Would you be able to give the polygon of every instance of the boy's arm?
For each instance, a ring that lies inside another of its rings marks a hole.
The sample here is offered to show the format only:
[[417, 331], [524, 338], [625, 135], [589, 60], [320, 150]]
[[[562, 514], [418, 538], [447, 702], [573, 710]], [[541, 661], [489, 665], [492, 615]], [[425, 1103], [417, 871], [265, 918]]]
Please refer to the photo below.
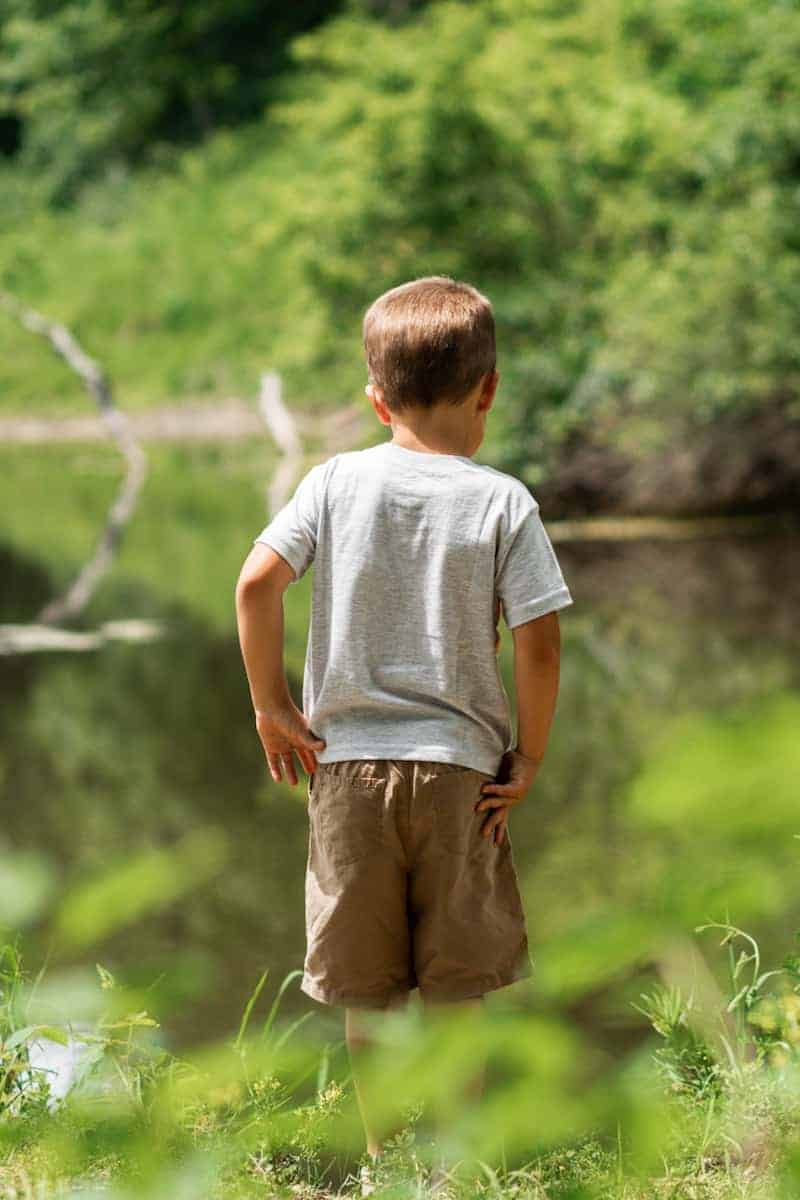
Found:
[[502, 840], [509, 809], [523, 800], [533, 783], [543, 758], [555, 710], [560, 676], [560, 627], [557, 611], [552, 612], [515, 626], [511, 629], [514, 646], [514, 676], [517, 716], [517, 740], [514, 749], [506, 754], [496, 781], [487, 782], [480, 787], [484, 798], [476, 806], [476, 811], [493, 810], [480, 830], [486, 837], [493, 833], [496, 844]]
[[314, 750], [321, 750], [326, 743], [311, 733], [306, 718], [293, 702], [285, 675], [283, 660], [284, 630], [283, 593], [295, 577], [293, 569], [283, 557], [264, 543], [255, 543], [245, 560], [236, 583], [235, 600], [239, 640], [256, 717], [256, 725], [273, 779], [282, 781], [281, 768], [285, 768], [287, 781], [293, 785], [298, 782], [293, 753], [297, 754], [306, 772], [313, 773], [316, 769]]
[[560, 674], [560, 628], [558, 615], [556, 611], [512, 628], [514, 651], [514, 673], [517, 715], [517, 740], [515, 751], [535, 764], [534, 775], [543, 758], [555, 710]]
[[496, 829], [495, 842], [501, 842], [509, 808], [525, 798], [542, 760], [554, 713], [559, 681], [560, 655], [560, 630], [557, 612], [573, 602], [534, 497], [520, 486], [508, 494], [509, 511], [504, 513], [495, 570], [495, 622], [498, 615], [497, 599], [501, 602], [503, 614], [514, 640], [514, 672], [518, 720], [517, 745], [503, 755], [496, 778], [482, 785], [483, 800], [479, 801], [476, 810], [494, 809], [481, 830], [487, 835]]

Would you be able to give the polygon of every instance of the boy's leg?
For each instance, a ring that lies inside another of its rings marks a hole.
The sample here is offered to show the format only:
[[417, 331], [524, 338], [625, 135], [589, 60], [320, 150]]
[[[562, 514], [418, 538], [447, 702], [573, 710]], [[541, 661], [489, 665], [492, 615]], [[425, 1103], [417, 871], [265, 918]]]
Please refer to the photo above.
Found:
[[[432, 1168], [431, 1184], [435, 1189], [448, 1174], [453, 1164], [449, 1153], [439, 1139], [447, 1131], [435, 1119], [430, 1134], [433, 1140], [431, 1144], [432, 1155], [429, 1164]], [[462, 1087], [460, 1094], [460, 1100], [466, 1109], [479, 1100], [485, 1086], [486, 1057], [482, 1046], [476, 1046], [477, 1069]], [[480, 996], [459, 1001], [445, 1001], [430, 997], [422, 999], [426, 1011], [437, 1010], [447, 1013], [469, 1008], [479, 1008], [483, 1006], [484, 997]]]
[[[372, 1122], [369, 1100], [365, 1093], [365, 1087], [358, 1071], [358, 1056], [361, 1051], [373, 1044], [366, 1023], [374, 1021], [375, 1010], [349, 1007], [345, 1011], [345, 1022], [346, 1038], [352, 1066], [355, 1092], [365, 1132], [368, 1153], [374, 1159], [381, 1153], [381, 1144], [378, 1133]], [[423, 997], [424, 1008], [440, 1011], [456, 1011], [462, 1008], [483, 1006], [484, 997], [480, 996], [459, 1001], [446, 1001]], [[479, 1099], [483, 1090], [486, 1064], [481, 1060], [479, 1068], [465, 1086], [462, 1095], [466, 1105]], [[398, 999], [389, 1008], [404, 1007], [409, 999], [405, 996]]]
[[[375, 1010], [347, 1007], [345, 1011], [345, 1026], [346, 1038], [353, 1074], [353, 1078], [357, 1101], [365, 1132], [368, 1152], [373, 1159], [382, 1151], [377, 1129], [373, 1125], [369, 1100], [359, 1070], [359, 1054], [374, 1043], [368, 1031], [367, 1023], [375, 1019]], [[391, 1004], [387, 1006], [387, 1010], [405, 1007], [409, 999], [408, 995], [400, 997]]]
[[[451, 1011], [456, 1012], [463, 1008], [481, 1008], [484, 1003], [484, 997], [480, 996], [458, 1001], [445, 1001], [423, 996], [423, 1004], [426, 1010], [433, 1009], [446, 1012]], [[479, 1061], [480, 1065], [463, 1089], [462, 1095], [466, 1104], [478, 1101], [482, 1095], [485, 1081], [485, 1061], [482, 1056]]]

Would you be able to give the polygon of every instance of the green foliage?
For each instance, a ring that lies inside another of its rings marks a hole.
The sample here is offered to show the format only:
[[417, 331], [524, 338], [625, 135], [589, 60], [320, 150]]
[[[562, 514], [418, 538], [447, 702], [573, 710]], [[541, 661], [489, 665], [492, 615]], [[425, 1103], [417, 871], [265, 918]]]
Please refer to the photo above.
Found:
[[56, 929], [59, 941], [69, 948], [77, 948], [99, 940], [109, 931], [139, 919], [155, 905], [159, 907], [182, 896], [189, 890], [220, 870], [225, 863], [227, 847], [224, 829], [189, 831], [177, 845], [168, 849], [159, 847], [145, 850], [135, 857], [126, 856], [117, 866], [106, 864], [101, 877], [81, 881], [63, 898]]
[[36, 0], [7, 0], [0, 22], [0, 110], [12, 114], [21, 125], [17, 166], [36, 179], [42, 196], [62, 206], [73, 200], [86, 180], [105, 172], [125, 173], [143, 162], [170, 162], [171, 142], [202, 139], [215, 128], [257, 116], [268, 100], [275, 76], [284, 66], [285, 43], [294, 33], [312, 26], [339, 8], [338, 0], [296, 0], [292, 5], [271, 4], [268, 9], [250, 0], [227, 3], [205, 0], [187, 7], [149, 0], [123, 6], [104, 0], [82, 3], [72, 0], [47, 5]]
[[[648, 903], [651, 911], [676, 922], [691, 921], [700, 912], [722, 919], [727, 911], [747, 912], [751, 919], [786, 912], [787, 888], [796, 868], [797, 811], [792, 781], [797, 769], [798, 749], [796, 734], [800, 702], [792, 690], [729, 706], [719, 713], [682, 712], [664, 727], [656, 738], [646, 764], [626, 789], [630, 824], [661, 846], [659, 881], [650, 875]], [[679, 874], [670, 869], [676, 860], [682, 864]]]
[[791, 67], [800, 48], [800, 13], [791, 6], [730, 0], [708, 15], [693, 4], [561, 6], [493, 0], [481, 5], [437, 3], [399, 33], [345, 15], [292, 44], [307, 93], [277, 111], [328, 183], [305, 198], [302, 228], [307, 231], [306, 276], [329, 313], [330, 344], [318, 347], [320, 359], [331, 353], [344, 315], [352, 327], [371, 295], [407, 277], [439, 270], [475, 279], [496, 301], [508, 399], [501, 404], [500, 456], [523, 473], [541, 443], [588, 417], [657, 415], [665, 438], [691, 418], [704, 420], [725, 409], [797, 392], [798, 359], [792, 331], [800, 284], [796, 253], [798, 75]]
[[[263, 117], [236, 132], [223, 128], [159, 166], [90, 179], [81, 156], [103, 160], [111, 145], [119, 154], [162, 119], [158, 53], [137, 65], [154, 40], [170, 59], [168, 77], [227, 101], [237, 94], [237, 81], [198, 65], [182, 19], [154, 5], [141, 14], [107, 15], [102, 5], [64, 4], [46, 16], [30, 15], [29, 0], [17, 0], [6, 29], [8, 86], [31, 111], [32, 164], [9, 161], [0, 174], [6, 237], [0, 255], [2, 283], [71, 324], [117, 380], [123, 405], [152, 405], [165, 396], [253, 392], [264, 364], [282, 371], [293, 402], [326, 407], [362, 392], [360, 321], [365, 307], [383, 289], [421, 273], [444, 272], [471, 279], [492, 297], [498, 320], [501, 384], [486, 441], [487, 459], [536, 485], [557, 447], [578, 428], [642, 453], [723, 413], [779, 403], [797, 413], [798, 351], [793, 327], [800, 297], [797, 136], [800, 11], [769, 0], [674, 5], [668, 0], [555, 6], [542, 0], [441, 1], [430, 5], [377, 6], [359, 2], [287, 45], [288, 70], [274, 81]], [[6, 319], [0, 382], [13, 401], [86, 405], [77, 383]], [[48, 170], [86, 184], [74, 211], [55, 216], [45, 208]], [[239, 17], [201, 8], [192, 27], [210, 55], [218, 25]], [[163, 22], [174, 23], [178, 44], [163, 36]], [[113, 65], [124, 43], [126, 70]]]
[[[765, 969], [758, 939], [728, 921], [707, 922], [700, 934], [719, 928], [729, 977], [718, 984], [697, 945], [683, 948], [682, 914], [699, 910], [710, 894], [686, 848], [677, 856], [671, 840], [686, 821], [685, 808], [653, 812], [629, 801], [629, 815], [658, 831], [657, 848], [644, 840], [627, 859], [613, 900], [594, 897], [595, 917], [576, 921], [567, 913], [559, 936], [541, 943], [535, 978], [515, 1008], [496, 1004], [455, 1014], [409, 1009], [376, 1015], [369, 1057], [361, 1061], [361, 1078], [375, 1121], [392, 1143], [379, 1177], [390, 1195], [425, 1186], [433, 1149], [445, 1154], [455, 1194], [522, 1195], [650, 1196], [654, 1187], [713, 1187], [708, 1196], [756, 1195], [770, 1171], [793, 1171], [790, 1147], [800, 1079], [800, 974], [793, 953], [777, 968]], [[342, 1040], [326, 1038], [311, 1010], [277, 1020], [299, 970], [288, 972], [261, 1018], [270, 971], [261, 971], [233, 1036], [171, 1052], [162, 1043], [142, 987], [103, 965], [93, 973], [56, 963], [51, 979], [23, 980], [19, 948], [7, 951], [0, 1046], [6, 1079], [26, 1084], [0, 1134], [9, 1149], [32, 1164], [34, 1147], [55, 1173], [75, 1179], [108, 1171], [121, 1199], [134, 1185], [140, 1197], [177, 1187], [230, 1196], [263, 1187], [331, 1190], [362, 1150], [363, 1132]], [[77, 928], [89, 943], [127, 925], [145, 900], [150, 911], [203, 884], [205, 855], [181, 878], [182, 845], [175, 845], [175, 874], [163, 869], [164, 853], [132, 855], [129, 863], [106, 863], [107, 877], [80, 881], [52, 911], [56, 960], [68, 948], [61, 931]], [[664, 753], [671, 756], [681, 790], [690, 782], [679, 769], [681, 747], [693, 756], [697, 797], [709, 775], [720, 787], [748, 786], [748, 755], [757, 753], [760, 713], [735, 715], [742, 757], [704, 763], [696, 755], [722, 720], [709, 718], [705, 736], [689, 743], [679, 720], [677, 745], [665, 731], [642, 778], [656, 779]], [[53, 1109], [33, 1088], [26, 1048], [41, 1037], [62, 1038], [65, 1032], [86, 1039], [96, 1053], [86, 1077]], [[617, 1022], [625, 994], [635, 986], [648, 1027], [615, 1055], [579, 1013], [606, 1007]], [[752, 836], [749, 824], [739, 827], [733, 802], [731, 823], [713, 829], [705, 857], [729, 863]], [[748, 868], [758, 884], [774, 867], [775, 838], [761, 849], [755, 844]], [[461, 1096], [478, 1063], [485, 1060], [488, 1086], [478, 1102], [465, 1107]], [[760, 711], [781, 730], [795, 716], [788, 696]], [[782, 793], [759, 775], [765, 818], [774, 791], [776, 821], [782, 811]], [[762, 914], [756, 889], [727, 889], [757, 914]], [[445, 1133], [428, 1146], [423, 1135], [428, 1120]], [[668, 885], [679, 893], [673, 908], [658, 902]]]
[[688, 1093], [692, 1098], [703, 1099], [710, 1095], [720, 1096], [722, 1088], [719, 1065], [710, 1047], [692, 1023], [694, 997], [684, 998], [679, 987], [659, 985], [641, 996], [642, 1004], [633, 1006], [645, 1016], [657, 1033], [664, 1039], [666, 1044], [654, 1053], [672, 1090]]
[[[702, 831], [708, 836], [727, 835], [750, 842], [760, 837], [789, 836], [794, 832], [797, 815], [794, 781], [800, 768], [800, 746], [795, 735], [800, 714], [800, 699], [793, 691], [770, 696], [764, 703], [734, 706], [718, 716], [687, 711], [663, 730], [654, 747], [647, 771], [630, 788], [631, 811], [654, 824], [679, 829], [690, 839]], [[763, 804], [754, 803], [762, 795]]]
[[[384, 1117], [402, 1121], [385, 1135], [385, 1151], [373, 1174], [382, 1194], [426, 1196], [432, 1152], [442, 1153], [454, 1197], [577, 1196], [642, 1200], [672, 1186], [687, 1189], [677, 1194], [756, 1198], [776, 1172], [792, 1177], [792, 1130], [797, 1117], [798, 1047], [779, 1063], [766, 1054], [721, 1062], [696, 1030], [697, 1007], [673, 988], [654, 987], [640, 1006], [663, 1043], [653, 1057], [665, 1093], [659, 1101], [645, 1058], [636, 1055], [619, 1071], [605, 1063], [586, 1103], [565, 1083], [589, 1067], [578, 1044], [553, 1024], [496, 1012], [487, 1022], [474, 1010], [429, 1017], [425, 1025], [412, 1010], [375, 1017], [372, 1046], [359, 1059], [363, 1094], [384, 1092]], [[37, 1037], [66, 1044], [72, 1027], [21, 1025], [30, 989], [17, 945], [7, 944], [0, 959], [0, 1138], [9, 1153], [0, 1184], [27, 1168], [27, 1180], [103, 1183], [115, 1197], [173, 1194], [225, 1196], [353, 1194], [354, 1166], [336, 1191], [336, 1154], [358, 1153], [351, 1135], [357, 1123], [351, 1075], [343, 1071], [342, 1043], [320, 1043], [304, 1020], [277, 1024], [279, 1002], [298, 971], [285, 977], [259, 1032], [248, 1032], [268, 974], [264, 972], [248, 1000], [236, 1038], [174, 1056], [151, 1037], [158, 1024], [144, 1011], [130, 1011], [130, 993], [106, 968], [96, 968], [107, 1007], [79, 1037], [92, 1050], [67, 1096], [52, 1104], [45, 1076], [30, 1067], [25, 1048]], [[498, 1077], [471, 1113], [458, 1103], [459, 1092], [478, 1047], [495, 1067], [506, 1058], [506, 1084]], [[420, 1136], [420, 1121], [435, 1111], [450, 1132], [437, 1147]], [[783, 994], [765, 986], [779, 971], [761, 974], [761, 1000], [777, 1000]], [[744, 939], [757, 957], [756, 941], [730, 925], [722, 944]], [[519, 1158], [524, 1147], [539, 1147], [533, 1158]], [[574, 1108], [569, 1116], [562, 1105], [569, 1094]]]
[[55, 891], [55, 881], [40, 853], [30, 850], [24, 851], [20, 850], [13, 857], [9, 854], [0, 855], [0, 933], [4, 928], [22, 928], [35, 918]]

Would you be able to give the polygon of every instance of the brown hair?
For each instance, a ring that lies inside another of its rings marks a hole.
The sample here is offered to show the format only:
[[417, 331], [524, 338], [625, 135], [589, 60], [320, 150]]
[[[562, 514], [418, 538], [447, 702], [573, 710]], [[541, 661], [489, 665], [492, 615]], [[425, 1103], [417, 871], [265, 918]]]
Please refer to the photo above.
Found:
[[366, 312], [363, 322], [363, 340], [370, 380], [382, 388], [386, 405], [395, 412], [409, 406], [429, 408], [442, 399], [455, 405], [460, 403], [486, 373], [496, 369], [495, 321], [490, 301], [470, 284], [444, 276], [427, 276], [391, 288], [375, 300]]

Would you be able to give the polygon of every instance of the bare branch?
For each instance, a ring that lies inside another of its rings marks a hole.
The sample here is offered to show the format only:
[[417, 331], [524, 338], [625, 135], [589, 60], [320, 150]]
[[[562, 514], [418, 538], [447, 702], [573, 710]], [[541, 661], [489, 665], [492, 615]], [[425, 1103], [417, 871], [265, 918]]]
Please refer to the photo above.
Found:
[[135, 509], [139, 492], [147, 470], [147, 457], [131, 430], [127, 417], [114, 403], [110, 382], [98, 364], [89, 357], [64, 325], [49, 320], [21, 303], [9, 293], [0, 292], [0, 303], [28, 329], [47, 338], [53, 348], [81, 379], [98, 406], [108, 431], [117, 443], [126, 463], [126, 472], [118, 493], [107, 515], [104, 529], [94, 554], [83, 567], [74, 581], [63, 595], [49, 602], [40, 612], [38, 621], [48, 624], [76, 616], [85, 607], [103, 575], [108, 571], [124, 531]]

